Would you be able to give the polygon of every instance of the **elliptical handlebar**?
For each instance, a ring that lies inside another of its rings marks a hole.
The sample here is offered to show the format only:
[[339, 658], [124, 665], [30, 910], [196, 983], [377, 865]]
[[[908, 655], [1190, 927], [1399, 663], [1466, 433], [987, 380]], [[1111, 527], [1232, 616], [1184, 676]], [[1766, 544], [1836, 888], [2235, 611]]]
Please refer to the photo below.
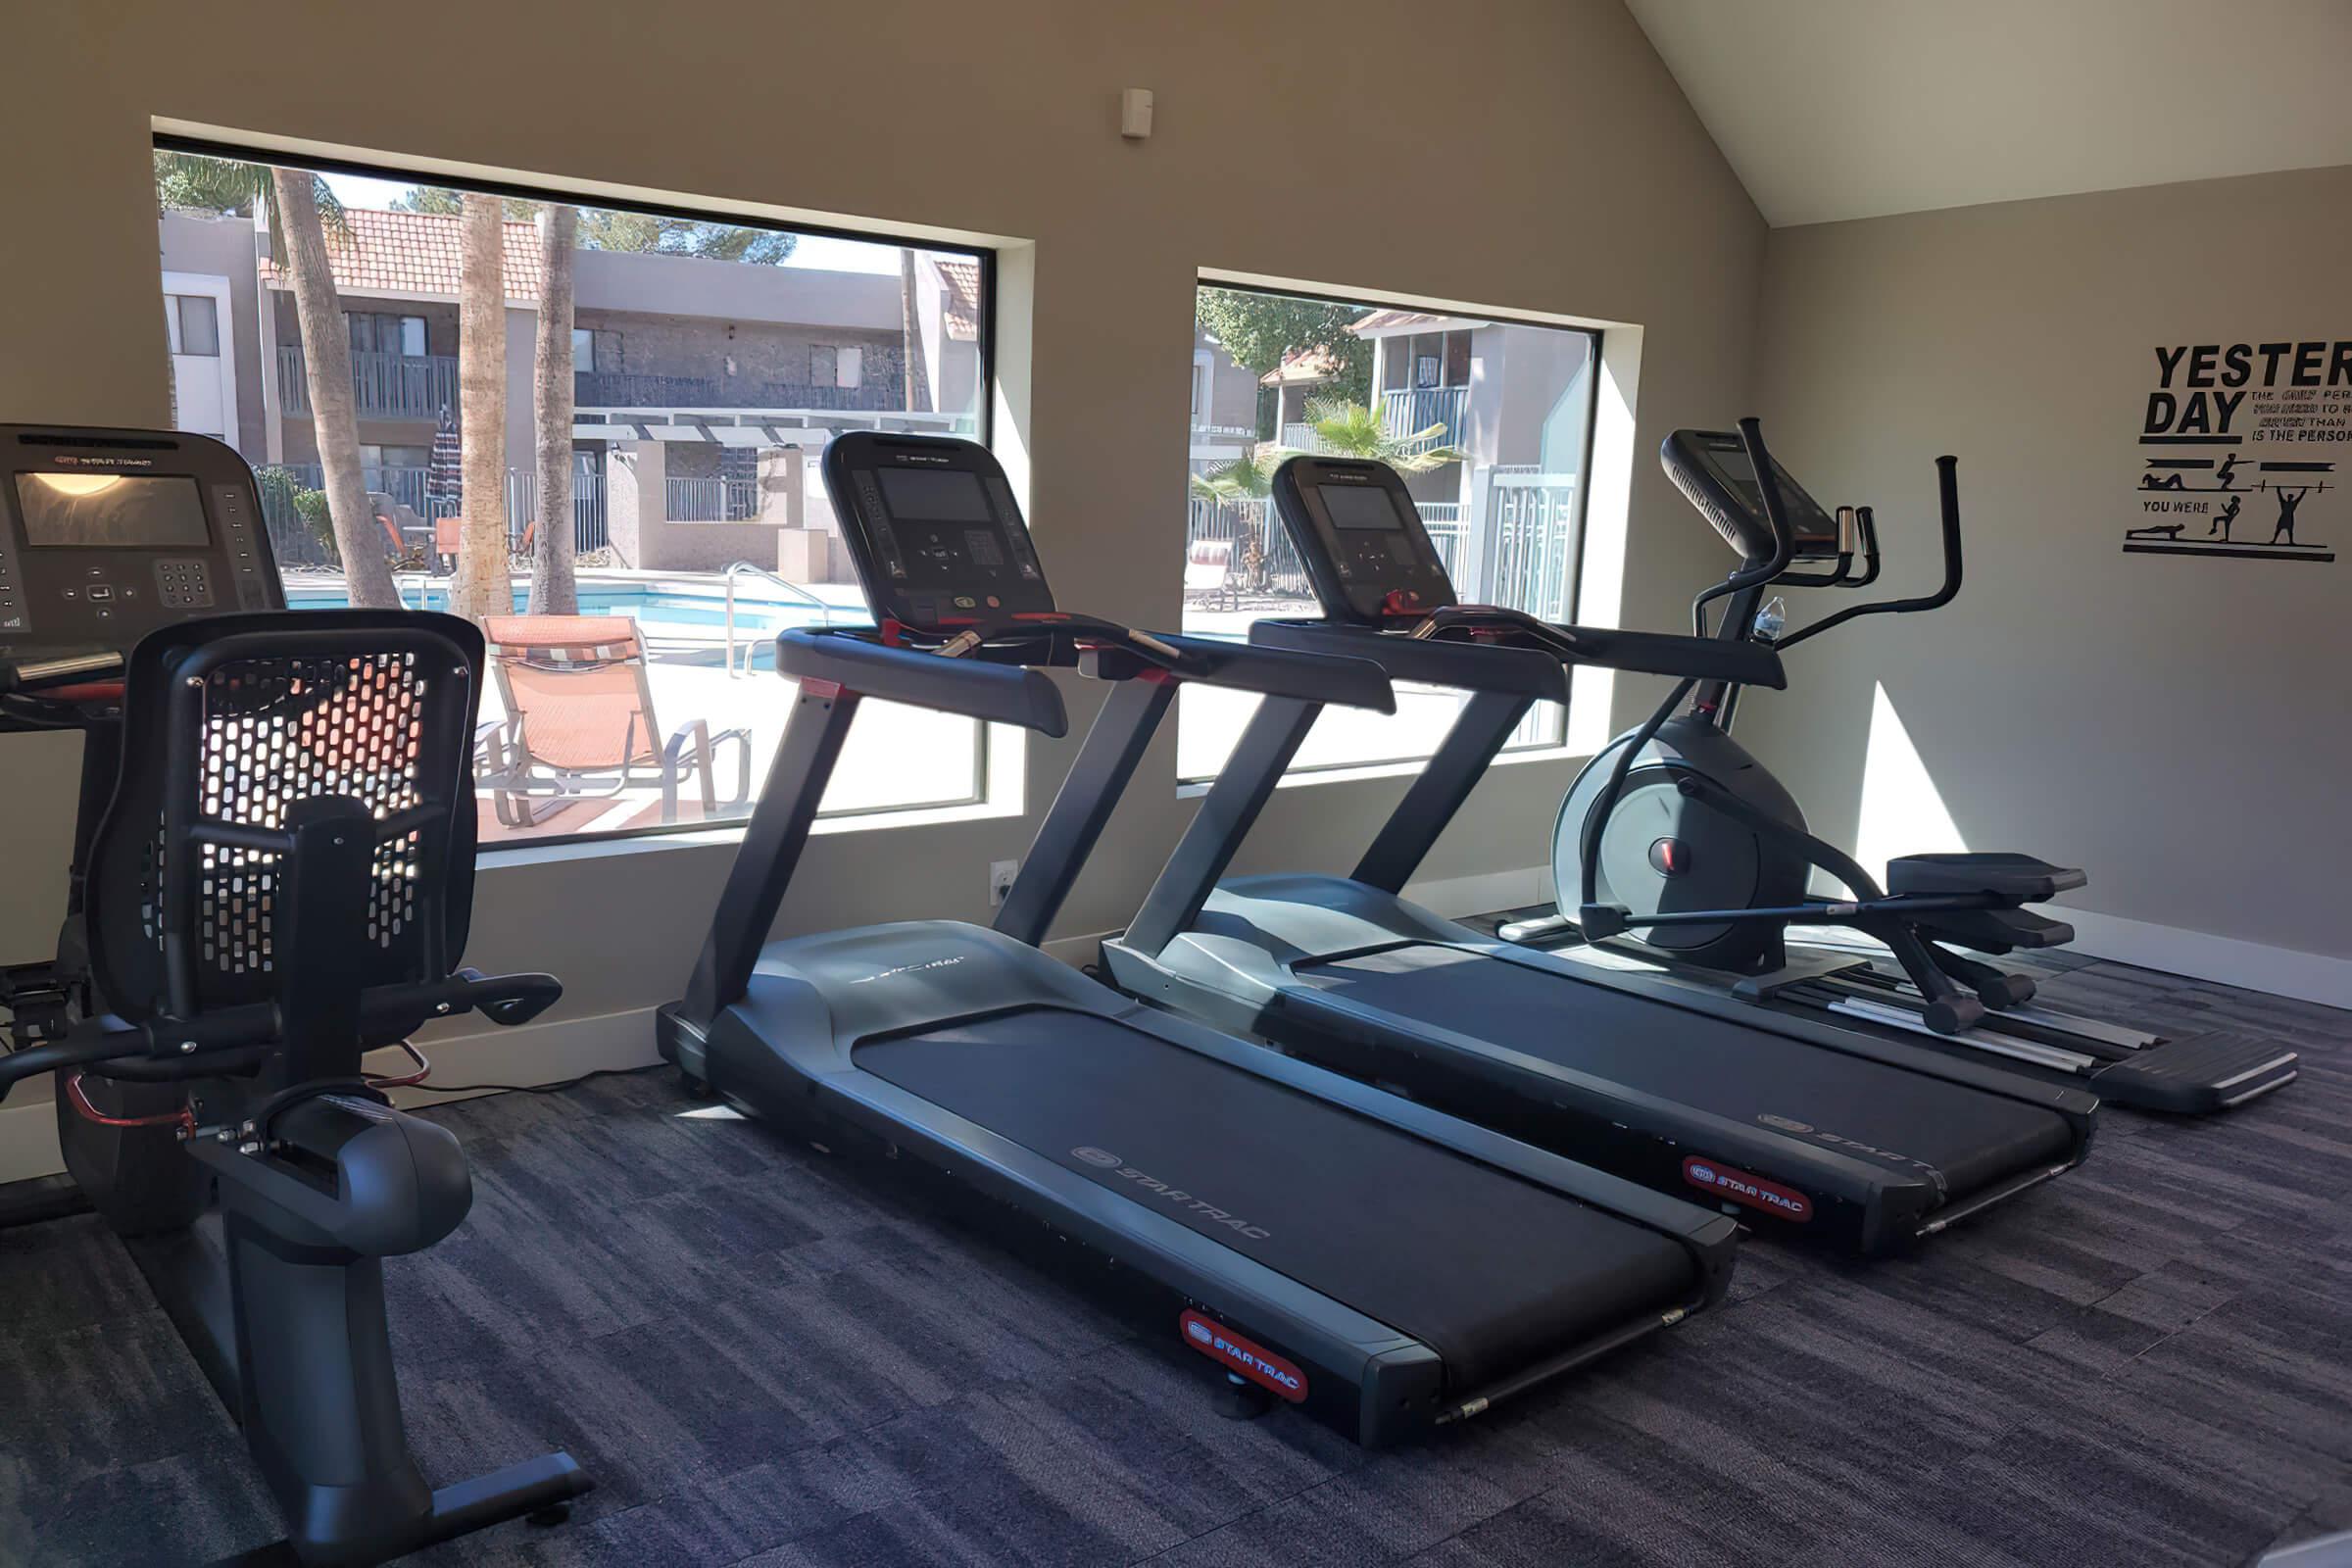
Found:
[[1706, 637], [1705, 607], [1714, 600], [1770, 582], [1787, 571], [1794, 554], [1794, 540], [1786, 506], [1775, 476], [1772, 458], [1765, 443], [1758, 418], [1750, 415], [1738, 420], [1738, 431], [1747, 460], [1753, 470], [1773, 538], [1772, 554], [1761, 561], [1748, 560], [1726, 579], [1701, 591], [1691, 602], [1693, 635]]
[[1864, 564], [1863, 574], [1842, 585], [1849, 588], [1857, 589], [1873, 585], [1881, 575], [1882, 565], [1878, 537], [1875, 526], [1875, 511], [1871, 506], [1866, 505], [1856, 508], [1856, 522]]
[[[1832, 628], [1864, 615], [1884, 613], [1914, 613], [1941, 607], [1955, 599], [1963, 581], [1963, 556], [1955, 457], [1947, 455], [1936, 458], [1939, 519], [1944, 572], [1940, 586], [1929, 595], [1851, 606], [1777, 640], [1776, 646], [1783, 651]], [[1860, 586], [1876, 579], [1879, 568], [1877, 538], [1870, 509], [1864, 507], [1857, 517], [1864, 533], [1868, 571], [1854, 586]]]

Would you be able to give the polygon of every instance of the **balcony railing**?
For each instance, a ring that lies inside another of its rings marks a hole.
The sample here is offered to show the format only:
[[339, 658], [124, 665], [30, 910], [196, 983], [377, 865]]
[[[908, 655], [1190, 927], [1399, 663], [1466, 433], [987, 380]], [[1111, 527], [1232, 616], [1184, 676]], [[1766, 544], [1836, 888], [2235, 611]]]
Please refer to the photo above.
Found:
[[1491, 601], [1552, 621], [1567, 621], [1574, 612], [1581, 545], [1576, 495], [1580, 476], [1509, 465], [1492, 470], [1487, 536], [1493, 556]]
[[[280, 491], [265, 486], [264, 513], [274, 555], [283, 565], [334, 564], [333, 553], [285, 503]], [[464, 510], [429, 500], [426, 488], [429, 470], [421, 466], [364, 466], [363, 483], [369, 492], [384, 495], [427, 522]], [[592, 464], [577, 466], [572, 477], [575, 549], [583, 553], [605, 548], [608, 543], [604, 473]], [[505, 498], [510, 533], [518, 549], [523, 531], [537, 513], [537, 473], [532, 469], [510, 468], [506, 477]], [[323, 488], [322, 467], [312, 463], [281, 466], [299, 486], [315, 491]]]
[[668, 476], [665, 480], [666, 518], [672, 521], [747, 521], [757, 518], [759, 507], [757, 480], [713, 477], [690, 477]]
[[[357, 415], [368, 417], [437, 420], [445, 409], [454, 413], [458, 405], [458, 362], [455, 356], [407, 356], [373, 351], [354, 351], [351, 356]], [[300, 345], [281, 345], [276, 349], [280, 408], [289, 416], [307, 416], [312, 413], [304, 351]]]
[[1416, 500], [1415, 504], [1442, 564], [1450, 577], [1457, 577], [1462, 565], [1462, 546], [1464, 531], [1460, 502], [1445, 503]]
[[575, 405], [582, 409], [754, 409], [850, 411], [890, 411], [902, 407], [901, 387], [879, 384], [845, 387], [805, 383], [725, 384], [716, 378], [621, 371], [575, 371]]
[[1401, 439], [1438, 427], [1430, 436], [1412, 444], [1423, 450], [1462, 444], [1468, 387], [1464, 386], [1390, 390], [1380, 393], [1384, 431], [1393, 438]]
[[575, 404], [587, 408], [625, 407], [629, 408], [718, 407], [718, 382], [710, 378], [634, 372], [579, 371], [575, 372]]

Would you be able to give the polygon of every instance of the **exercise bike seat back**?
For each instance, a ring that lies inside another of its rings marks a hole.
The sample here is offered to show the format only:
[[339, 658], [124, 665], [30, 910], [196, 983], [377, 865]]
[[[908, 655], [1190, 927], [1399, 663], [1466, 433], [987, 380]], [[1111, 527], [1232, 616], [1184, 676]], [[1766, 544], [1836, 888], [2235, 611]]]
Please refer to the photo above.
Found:
[[[439, 980], [453, 973], [469, 926], [476, 827], [467, 755], [484, 649], [480, 631], [459, 617], [391, 611], [315, 611], [209, 617], [163, 628], [138, 644], [127, 669], [122, 773], [93, 844], [84, 905], [93, 975], [112, 1011], [133, 1023], [276, 1000], [297, 951], [294, 922], [333, 919], [357, 939], [324, 956], [315, 938], [299, 946], [332, 963], [338, 988], [376, 988]], [[369, 841], [361, 906], [348, 911], [297, 907], [288, 855], [260, 843], [324, 813], [345, 813]], [[369, 1048], [398, 1041], [420, 1022], [372, 1017], [365, 1037]]]
[[[115, 1028], [153, 1041], [144, 1054], [90, 1068], [102, 1080], [184, 1087], [182, 1188], [217, 1187], [220, 1223], [165, 1239], [208, 1271], [225, 1271], [232, 1320], [197, 1322], [189, 1343], [240, 1421], [303, 1563], [371, 1564], [509, 1517], [551, 1514], [588, 1484], [568, 1455], [551, 1454], [435, 1492], [407, 1447], [384, 1314], [382, 1259], [433, 1246], [465, 1219], [472, 1196], [465, 1152], [448, 1129], [395, 1109], [362, 1068], [366, 1051], [402, 1042], [426, 1020], [478, 1009], [497, 1023], [523, 1022], [561, 996], [549, 975], [483, 976], [456, 967], [468, 927], [476, 825], [469, 755], [484, 649], [480, 632], [460, 618], [403, 612], [322, 611], [220, 615], [162, 627], [138, 643], [125, 669], [121, 778], [91, 845], [82, 906], [93, 981]], [[74, 1117], [73, 1142], [102, 1149], [106, 1126]], [[77, 1180], [107, 1170], [68, 1150]]]

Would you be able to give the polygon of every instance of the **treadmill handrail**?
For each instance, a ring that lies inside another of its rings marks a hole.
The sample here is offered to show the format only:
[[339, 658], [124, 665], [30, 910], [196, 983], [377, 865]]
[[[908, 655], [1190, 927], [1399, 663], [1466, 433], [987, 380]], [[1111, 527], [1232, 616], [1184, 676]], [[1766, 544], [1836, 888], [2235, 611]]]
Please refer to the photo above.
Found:
[[1559, 628], [1583, 642], [1582, 662], [1613, 669], [1674, 677], [1712, 678], [1770, 689], [1786, 689], [1787, 683], [1781, 658], [1773, 646], [1751, 642], [1732, 644], [1719, 639], [1621, 628], [1564, 626]]
[[1038, 669], [945, 656], [926, 650], [886, 645], [875, 632], [842, 629], [789, 628], [778, 633], [775, 658], [777, 671], [804, 682], [828, 682], [858, 695], [996, 722], [1010, 723], [1056, 738], [1067, 735], [1067, 716], [1057, 688]]
[[1378, 665], [1393, 681], [1408, 681], [1454, 689], [1565, 703], [1568, 699], [1567, 667], [1552, 654], [1536, 649], [1417, 639], [1349, 623], [1315, 619], [1261, 619], [1250, 625], [1250, 643], [1255, 647], [1360, 659]]
[[[1343, 621], [1260, 620], [1251, 627], [1252, 642], [1275, 648], [1348, 655], [1377, 662], [1393, 678], [1468, 691], [1521, 696], [1563, 703], [1569, 701], [1569, 672], [1579, 664], [1658, 675], [1711, 679], [1784, 690], [1786, 673], [1776, 649], [1763, 644], [1624, 629], [1542, 622], [1529, 617], [1525, 631], [1511, 626], [1518, 612], [1495, 613], [1490, 641], [1471, 615], [1444, 610], [1431, 619], [1458, 622], [1428, 637], [1376, 629]], [[1445, 632], [1474, 628], [1481, 641], [1452, 640]]]
[[[1378, 662], [1353, 649], [1293, 651], [1256, 645], [1254, 630], [1250, 644], [1158, 632], [1152, 637], [1185, 655], [1185, 663], [1167, 672], [1176, 680], [1322, 704], [1335, 704], [1392, 714], [1396, 709], [1392, 681]], [[1090, 676], [1123, 680], [1149, 666], [1122, 649], [1091, 649], [1082, 667]]]

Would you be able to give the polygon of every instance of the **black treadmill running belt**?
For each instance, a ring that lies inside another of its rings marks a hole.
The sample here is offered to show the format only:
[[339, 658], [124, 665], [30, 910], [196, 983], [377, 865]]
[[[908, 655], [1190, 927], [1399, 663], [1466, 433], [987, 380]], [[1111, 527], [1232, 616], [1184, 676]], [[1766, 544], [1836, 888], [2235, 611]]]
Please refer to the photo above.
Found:
[[1430, 1346], [1444, 1357], [1456, 1390], [1467, 1392], [1650, 1309], [1663, 1310], [1690, 1295], [1696, 1275], [1689, 1254], [1673, 1241], [1344, 1109], [1176, 1045], [1142, 1028], [1083, 1013], [1042, 1007], [938, 1031], [860, 1044], [856, 1065], [1044, 1155]]
[[1620, 993], [1604, 985], [1442, 945], [1416, 944], [1297, 968], [1299, 979], [1355, 1004], [1452, 1030], [1750, 1126], [1772, 1115], [1889, 1153], [1888, 1170], [1906, 1174], [1913, 1159], [1941, 1171], [1950, 1197], [1958, 1198], [2034, 1166], [2065, 1160], [2073, 1142], [2066, 1121], [2048, 1109], [1818, 1046], [1758, 1027]]

